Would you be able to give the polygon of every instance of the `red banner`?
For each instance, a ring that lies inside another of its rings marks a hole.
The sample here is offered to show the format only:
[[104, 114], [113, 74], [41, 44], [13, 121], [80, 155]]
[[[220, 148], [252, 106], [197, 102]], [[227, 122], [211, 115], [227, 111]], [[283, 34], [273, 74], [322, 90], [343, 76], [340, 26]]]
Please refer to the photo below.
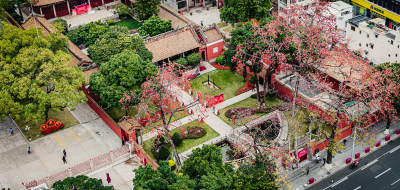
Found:
[[76, 14], [78, 15], [84, 13], [86, 13], [88, 10], [88, 5], [86, 4], [82, 4], [84, 5], [75, 6]]
[[300, 158], [300, 162], [306, 159], [307, 157], [307, 148], [306, 148], [302, 149], [302, 150], [298, 152], [298, 158]]

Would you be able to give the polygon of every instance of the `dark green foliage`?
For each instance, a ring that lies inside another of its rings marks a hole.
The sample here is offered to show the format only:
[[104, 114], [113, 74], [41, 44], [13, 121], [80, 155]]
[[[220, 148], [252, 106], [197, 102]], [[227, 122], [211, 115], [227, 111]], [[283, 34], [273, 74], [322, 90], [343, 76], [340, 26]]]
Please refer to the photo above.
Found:
[[154, 140], [154, 144], [156, 145], [160, 145], [165, 144], [167, 143], [166, 138], [165, 140], [164, 136], [157, 136]]
[[165, 160], [170, 156], [170, 152], [168, 148], [166, 146], [162, 146], [158, 149], [157, 158], [159, 160]]
[[181, 176], [174, 173], [169, 166], [168, 162], [161, 161], [157, 170], [154, 170], [150, 164], [147, 164], [145, 167], [141, 166], [137, 169], [134, 170], [135, 174], [135, 178], [133, 180], [135, 190], [141, 190], [145, 189], [150, 190], [186, 190], [193, 189], [195, 184], [194, 180], [190, 180], [188, 176], [186, 175]]
[[233, 24], [237, 22], [243, 22], [248, 21], [251, 19], [263, 20], [264, 19], [268, 16], [269, 12], [269, 10], [272, 4], [271, 0], [224, 0], [224, 5], [220, 10], [220, 17], [222, 21]]
[[224, 56], [221, 55], [216, 58], [216, 63], [221, 64], [219, 65], [224, 65], [225, 64], [224, 60]]
[[128, 15], [130, 12], [129, 7], [126, 5], [122, 3], [118, 5], [116, 9], [116, 10], [120, 17], [124, 17]]
[[188, 61], [184, 58], [180, 58], [175, 62], [181, 65], [186, 66], [188, 65]]
[[175, 132], [172, 137], [173, 142], [175, 146], [179, 146], [182, 142], [182, 138], [180, 134], [177, 132]]
[[229, 66], [231, 72], [235, 72], [236, 67], [236, 65], [237, 67], [236, 62], [235, 62], [231, 60], [232, 58], [236, 53], [234, 50], [230, 49], [228, 49], [228, 50], [224, 52], [224, 55], [223, 62]]
[[86, 47], [89, 47], [91, 45], [95, 43], [95, 42], [98, 38], [109, 30], [109, 26], [105, 23], [100, 22], [102, 21], [98, 21], [96, 22], [92, 22], [84, 26], [80, 26], [76, 29], [70, 30], [67, 35], [70, 40], [75, 44], [78, 45], [85, 44]]
[[80, 176], [73, 177], [69, 177], [61, 181], [59, 181], [55, 182], [52, 186], [55, 190], [72, 190], [76, 189], [87, 190], [91, 189], [102, 190], [112, 190], [115, 188], [112, 186], [103, 186], [102, 181], [98, 179], [94, 178], [90, 178], [86, 176], [82, 175], [78, 175]]
[[159, 0], [136, 0], [134, 6], [135, 13], [136, 13], [139, 20], [142, 21], [149, 19], [149, 18], [158, 14], [159, 10], [158, 6], [160, 2]]
[[194, 66], [198, 65], [200, 63], [201, 57], [199, 53], [194, 53], [190, 54], [188, 57], [187, 55], [187, 60], [189, 65]]
[[126, 27], [130, 30], [134, 29], [138, 29], [141, 25], [141, 23], [134, 19], [129, 17], [125, 18], [124, 18], [114, 24], [117, 25]]
[[62, 33], [65, 33], [67, 28], [67, 21], [61, 18], [57, 18], [59, 19], [55, 19], [53, 22], [53, 26], [55, 26], [58, 30], [59, 31]]
[[276, 168], [274, 163], [266, 157], [265, 159], [258, 154], [255, 159], [254, 159], [248, 163], [241, 164], [239, 168], [233, 176], [234, 182], [234, 189], [240, 190], [242, 189], [257, 190], [261, 189], [266, 190], [277, 190], [278, 188], [275, 182], [276, 177], [274, 173]]
[[138, 29], [139, 34], [143, 36], [149, 35], [152, 36], [156, 36], [156, 35], [164, 33], [171, 30], [172, 29], [172, 25], [171, 20], [163, 21], [160, 17], [156, 16], [152, 16], [147, 20], [144, 21], [142, 26]]
[[253, 27], [251, 22], [249, 22], [244, 25], [238, 24], [237, 28], [232, 30], [231, 33], [230, 31], [232, 37], [230, 47], [231, 45], [231, 49], [235, 50], [238, 44], [240, 43], [244, 43], [246, 39], [250, 39], [253, 36], [254, 32]]
[[133, 35], [132, 38], [132, 42], [131, 49], [136, 51], [137, 54], [144, 60], [148, 59], [149, 60], [151, 61], [153, 59], [153, 55], [152, 54], [145, 46], [143, 38], [139, 35]]
[[98, 95], [101, 97], [102, 104], [112, 107], [120, 107], [121, 105], [118, 101], [123, 97], [123, 93], [132, 90], [139, 89], [144, 81], [148, 78], [156, 74], [158, 68], [152, 64], [149, 60], [142, 60], [134, 51], [130, 50], [126, 50], [119, 54], [112, 56], [108, 62], [104, 63], [99, 67], [100, 71], [98, 72], [92, 73], [90, 80], [90, 87], [91, 93]]

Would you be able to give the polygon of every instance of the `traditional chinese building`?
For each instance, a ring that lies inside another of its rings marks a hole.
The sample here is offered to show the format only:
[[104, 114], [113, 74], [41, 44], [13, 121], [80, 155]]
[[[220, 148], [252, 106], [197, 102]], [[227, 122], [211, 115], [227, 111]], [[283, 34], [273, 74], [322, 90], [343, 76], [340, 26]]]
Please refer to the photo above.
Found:
[[28, 0], [32, 3], [33, 9], [37, 14], [43, 15], [47, 19], [51, 19], [56, 17], [60, 17], [68, 15], [75, 13], [78, 14], [86, 12], [92, 8], [96, 7], [119, 0]]

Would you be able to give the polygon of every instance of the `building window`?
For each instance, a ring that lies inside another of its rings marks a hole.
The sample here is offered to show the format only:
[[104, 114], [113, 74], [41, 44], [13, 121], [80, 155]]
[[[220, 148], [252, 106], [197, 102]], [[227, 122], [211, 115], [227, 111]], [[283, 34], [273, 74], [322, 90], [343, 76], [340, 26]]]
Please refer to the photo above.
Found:
[[353, 26], [351, 26], [351, 30], [354, 31], [355, 31], [355, 27]]
[[213, 49], [213, 53], [217, 53], [218, 51], [218, 47], [214, 47]]
[[373, 49], [374, 45], [372, 43], [370, 47], [372, 48], [370, 49]]

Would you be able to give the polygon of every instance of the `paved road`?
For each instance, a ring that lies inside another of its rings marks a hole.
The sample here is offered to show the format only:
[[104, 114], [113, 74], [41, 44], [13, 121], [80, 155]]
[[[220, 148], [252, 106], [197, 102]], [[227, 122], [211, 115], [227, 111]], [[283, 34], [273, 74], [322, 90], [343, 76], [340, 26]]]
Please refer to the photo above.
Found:
[[400, 190], [400, 137], [398, 139], [375, 151], [368, 156], [360, 160], [357, 169], [350, 169], [348, 166], [341, 171], [331, 176], [309, 188], [309, 189], [314, 190], [353, 190]]

